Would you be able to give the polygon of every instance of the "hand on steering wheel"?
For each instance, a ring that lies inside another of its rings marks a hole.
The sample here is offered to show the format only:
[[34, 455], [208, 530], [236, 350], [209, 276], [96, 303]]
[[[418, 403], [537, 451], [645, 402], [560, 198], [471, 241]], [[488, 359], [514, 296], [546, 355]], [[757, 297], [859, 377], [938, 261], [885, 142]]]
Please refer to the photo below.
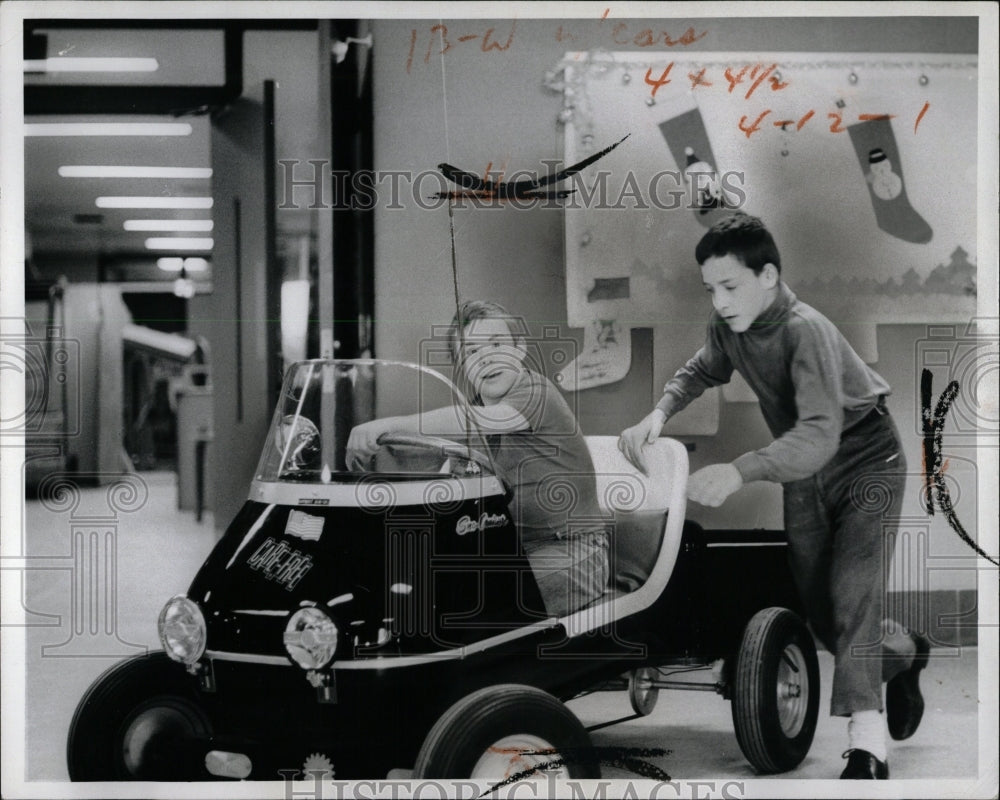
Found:
[[374, 420], [357, 425], [351, 430], [346, 448], [346, 464], [348, 469], [352, 471], [368, 471], [372, 461], [380, 446], [379, 439], [388, 433], [391, 429], [387, 424], [391, 418], [379, 420]]
[[384, 448], [403, 450], [412, 450], [438, 456], [443, 460], [454, 457], [474, 463], [491, 474], [496, 472], [495, 466], [490, 458], [485, 454], [464, 444], [441, 437], [387, 430], [375, 421], [355, 427], [350, 436], [347, 449], [347, 464], [349, 469], [356, 471], [372, 471], [374, 459], [379, 449]]

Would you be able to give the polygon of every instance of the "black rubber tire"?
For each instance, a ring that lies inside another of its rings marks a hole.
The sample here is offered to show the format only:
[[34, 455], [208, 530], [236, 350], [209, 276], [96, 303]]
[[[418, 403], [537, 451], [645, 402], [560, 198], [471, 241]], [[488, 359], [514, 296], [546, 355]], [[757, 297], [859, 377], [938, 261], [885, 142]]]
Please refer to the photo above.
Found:
[[[745, 627], [733, 676], [732, 697], [732, 715], [736, 734], [741, 750], [754, 768], [765, 774], [785, 772], [799, 765], [807, 754], [814, 736], [818, 714], [820, 686], [818, 659], [812, 636], [801, 619], [788, 609], [773, 607], [758, 611]], [[799, 695], [786, 696], [798, 687]], [[786, 694], [785, 700], [779, 700], [779, 694]]]
[[438, 720], [428, 734], [418, 754], [413, 774], [414, 778], [460, 779], [470, 778], [479, 759], [495, 744], [506, 737], [521, 734], [533, 735], [549, 743], [558, 752], [544, 759], [548, 761], [563, 759], [570, 777], [576, 779], [600, 778], [600, 767], [593, 750], [588, 732], [572, 712], [559, 700], [538, 688], [516, 684], [502, 684], [481, 689], [454, 703]]
[[[91, 685], [78, 704], [71, 723], [67, 739], [67, 762], [70, 779], [74, 781], [151, 780], [207, 780], [212, 778], [204, 769], [203, 757], [176, 747], [164, 750], [162, 755], [151, 752], [144, 768], [137, 773], [129, 768], [124, 750], [124, 737], [130, 726], [142, 714], [161, 714], [172, 730], [172, 745], [189, 742], [192, 738], [205, 739], [211, 736], [211, 722], [190, 676], [179, 663], [172, 661], [165, 653], [158, 651], [126, 660], [110, 668]], [[184, 757], [174, 757], [178, 748]]]

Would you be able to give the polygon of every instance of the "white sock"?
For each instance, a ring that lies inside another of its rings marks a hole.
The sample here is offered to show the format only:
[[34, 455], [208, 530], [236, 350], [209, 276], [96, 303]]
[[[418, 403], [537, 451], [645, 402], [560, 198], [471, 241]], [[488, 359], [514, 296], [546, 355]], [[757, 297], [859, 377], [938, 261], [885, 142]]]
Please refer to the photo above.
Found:
[[876, 710], [854, 711], [848, 723], [849, 748], [866, 750], [883, 762], [887, 760], [886, 728], [882, 713]]

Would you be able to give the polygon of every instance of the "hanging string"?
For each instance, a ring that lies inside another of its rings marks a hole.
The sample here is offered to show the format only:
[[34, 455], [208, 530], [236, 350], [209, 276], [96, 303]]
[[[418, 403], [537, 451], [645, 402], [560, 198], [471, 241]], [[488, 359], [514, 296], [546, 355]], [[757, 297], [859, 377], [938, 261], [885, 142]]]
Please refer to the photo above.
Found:
[[[462, 345], [462, 326], [459, 318], [460, 308], [460, 298], [458, 281], [456, 245], [453, 206], [455, 200], [449, 196], [448, 203], [451, 255], [452, 278], [456, 319], [458, 321], [459, 345]], [[444, 127], [446, 154], [446, 161], [450, 162], [450, 138], [448, 118], [448, 102], [446, 72], [446, 67], [444, 57], [444, 47], [439, 54], [440, 59], [442, 80], [442, 96], [444, 119]], [[440, 29], [444, 29], [443, 19], [439, 19]]]
[[[450, 236], [452, 277], [454, 300], [457, 320], [460, 312], [460, 299], [457, 268], [457, 259], [453, 207], [453, 200], [449, 198], [448, 205]], [[460, 325], [459, 339], [461, 343], [462, 334]]]
[[[453, 353], [457, 373], [456, 377], [461, 374], [464, 355], [464, 322], [462, 318], [458, 274], [454, 214], [454, 198], [449, 196], [448, 203], [449, 229], [451, 256], [451, 266], [456, 332], [456, 353]], [[450, 163], [450, 136], [448, 118], [448, 103], [445, 57], [443, 47], [440, 52], [440, 58], [442, 82], [442, 95], [446, 156], [446, 161]], [[467, 398], [461, 404], [464, 411], [466, 430], [470, 432], [477, 429], [472, 416], [472, 411]], [[471, 453], [472, 448], [472, 437], [468, 436], [465, 442]], [[444, 29], [443, 20], [439, 18], [439, 25]], [[472, 464], [471, 454], [469, 459]], [[463, 389], [461, 396], [465, 394]]]

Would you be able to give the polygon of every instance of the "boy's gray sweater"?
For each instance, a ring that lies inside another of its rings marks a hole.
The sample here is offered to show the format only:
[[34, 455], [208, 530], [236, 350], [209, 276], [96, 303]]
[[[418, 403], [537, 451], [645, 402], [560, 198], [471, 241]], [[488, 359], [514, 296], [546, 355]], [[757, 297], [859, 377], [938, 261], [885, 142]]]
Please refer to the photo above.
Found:
[[682, 409], [707, 388], [728, 382], [735, 368], [756, 393], [766, 422], [775, 440], [763, 449], [741, 455], [733, 462], [746, 483], [757, 480], [788, 482], [808, 477], [819, 471], [837, 451], [842, 433], [860, 420], [891, 390], [886, 381], [863, 362], [832, 322], [802, 301], [781, 281], [776, 299], [744, 333], [734, 333], [717, 313], [713, 312], [704, 346], [667, 383], [658, 406], [668, 418]]

